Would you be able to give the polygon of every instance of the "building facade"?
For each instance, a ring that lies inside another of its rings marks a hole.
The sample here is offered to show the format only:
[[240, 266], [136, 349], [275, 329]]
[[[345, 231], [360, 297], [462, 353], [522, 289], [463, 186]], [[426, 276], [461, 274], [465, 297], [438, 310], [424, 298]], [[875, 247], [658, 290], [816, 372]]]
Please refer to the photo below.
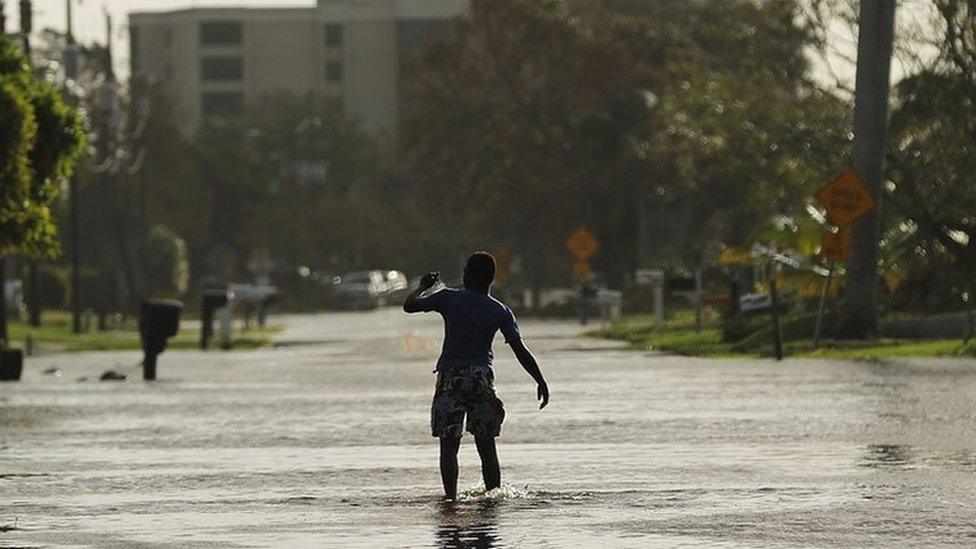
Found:
[[341, 101], [347, 113], [362, 120], [366, 128], [378, 136], [395, 137], [399, 122], [400, 100], [398, 85], [402, 61], [451, 28], [467, 7], [467, 0], [320, 0], [315, 8], [198, 8], [158, 13], [133, 13], [129, 16], [132, 74], [160, 82], [174, 102], [175, 113], [186, 135], [193, 135], [204, 119], [234, 112], [272, 92], [287, 91], [302, 93], [312, 91]]

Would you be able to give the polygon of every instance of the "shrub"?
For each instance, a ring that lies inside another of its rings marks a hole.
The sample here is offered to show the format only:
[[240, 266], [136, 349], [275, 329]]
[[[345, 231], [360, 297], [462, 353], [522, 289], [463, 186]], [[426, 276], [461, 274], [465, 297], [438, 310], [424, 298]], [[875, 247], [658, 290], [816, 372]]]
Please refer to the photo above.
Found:
[[186, 244], [179, 236], [164, 226], [158, 225], [151, 229], [143, 252], [146, 268], [145, 276], [147, 297], [158, 297], [181, 298], [187, 291], [189, 276], [189, 262]]

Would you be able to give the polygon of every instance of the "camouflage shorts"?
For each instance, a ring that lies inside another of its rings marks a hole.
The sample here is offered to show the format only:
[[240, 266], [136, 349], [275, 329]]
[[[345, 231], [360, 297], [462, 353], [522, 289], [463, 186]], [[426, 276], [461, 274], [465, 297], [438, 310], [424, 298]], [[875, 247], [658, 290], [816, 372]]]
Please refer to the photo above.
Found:
[[499, 436], [505, 413], [502, 402], [496, 395], [493, 386], [493, 370], [486, 366], [464, 366], [462, 367], [449, 367], [438, 373], [436, 387], [431, 408], [431, 430], [434, 437], [461, 438], [465, 416], [467, 416], [467, 431], [477, 438], [486, 436], [495, 437]]

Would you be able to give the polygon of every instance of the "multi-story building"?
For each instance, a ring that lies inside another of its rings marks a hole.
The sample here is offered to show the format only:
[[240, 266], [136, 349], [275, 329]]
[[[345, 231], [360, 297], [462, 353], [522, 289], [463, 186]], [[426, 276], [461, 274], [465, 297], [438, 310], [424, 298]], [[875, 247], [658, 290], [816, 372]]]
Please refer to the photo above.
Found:
[[162, 83], [175, 104], [175, 112], [184, 131], [191, 136], [203, 119], [243, 108], [268, 93], [285, 90], [300, 93], [312, 91], [341, 100], [346, 112], [361, 119], [367, 128], [378, 135], [395, 136], [402, 106], [398, 86], [402, 60], [454, 25], [454, 20], [465, 13], [468, 0], [318, 0], [318, 6], [306, 8], [200, 8], [154, 13], [129, 14], [132, 72]]

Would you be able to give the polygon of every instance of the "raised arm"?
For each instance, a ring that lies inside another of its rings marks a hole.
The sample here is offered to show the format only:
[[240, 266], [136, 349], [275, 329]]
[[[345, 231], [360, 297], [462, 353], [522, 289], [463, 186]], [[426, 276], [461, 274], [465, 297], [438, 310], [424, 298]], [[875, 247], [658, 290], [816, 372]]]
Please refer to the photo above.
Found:
[[418, 287], [405, 298], [403, 305], [403, 310], [407, 313], [413, 313], [423, 311], [419, 304], [420, 296], [425, 292], [436, 284], [439, 278], [439, 272], [431, 272], [424, 275], [421, 280]]
[[534, 356], [525, 345], [521, 338], [511, 343], [512, 349], [517, 359], [525, 371], [534, 379], [537, 384], [537, 397], [540, 401], [540, 409], [543, 409], [548, 404], [549, 398], [549, 389], [546, 381]]

